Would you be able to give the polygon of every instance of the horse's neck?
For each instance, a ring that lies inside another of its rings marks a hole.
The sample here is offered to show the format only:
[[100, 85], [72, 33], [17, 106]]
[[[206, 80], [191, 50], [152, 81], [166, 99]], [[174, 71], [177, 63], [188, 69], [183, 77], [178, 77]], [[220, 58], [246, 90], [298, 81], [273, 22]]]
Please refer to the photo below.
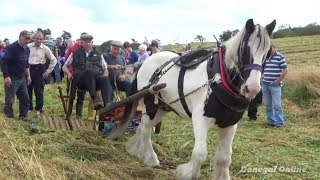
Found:
[[173, 58], [177, 56], [178, 56], [178, 55], [172, 52], [165, 51], [163, 52], [159, 52], [154, 55], [157, 55], [157, 58], [152, 59], [154, 64], [157, 66], [161, 66], [162, 65]]
[[224, 57], [225, 64], [227, 69], [234, 69], [234, 68], [238, 69], [237, 67], [238, 63], [237, 65], [238, 59], [238, 44], [234, 44], [235, 42], [231, 40], [230, 40], [226, 43], [226, 47], [225, 58]]

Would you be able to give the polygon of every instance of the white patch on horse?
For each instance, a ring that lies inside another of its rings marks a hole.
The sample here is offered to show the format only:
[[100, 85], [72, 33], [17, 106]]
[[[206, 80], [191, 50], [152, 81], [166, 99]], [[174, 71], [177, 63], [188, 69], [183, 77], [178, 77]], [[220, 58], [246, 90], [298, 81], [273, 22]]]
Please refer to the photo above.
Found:
[[[193, 93], [185, 98], [189, 109], [192, 114], [192, 121], [195, 140], [195, 144], [190, 161], [177, 167], [177, 178], [186, 180], [191, 179], [198, 179], [201, 166], [206, 160], [207, 154], [207, 134], [209, 130], [215, 124], [215, 118], [204, 117], [204, 104], [207, 94], [208, 88], [204, 87]], [[146, 164], [152, 166], [158, 166], [159, 162], [158, 158], [152, 147], [151, 136], [152, 127], [159, 122], [165, 112], [159, 109], [151, 121], [148, 115], [142, 115], [142, 121], [135, 135], [131, 137], [126, 146], [127, 151], [132, 155], [137, 157]], [[237, 128], [237, 124], [224, 128], [218, 128], [219, 139], [218, 140], [218, 149], [215, 155], [215, 160], [213, 170], [215, 179], [230, 179], [229, 172], [229, 167], [231, 163], [232, 147], [232, 142]], [[268, 31], [262, 25], [256, 25], [248, 40], [248, 44], [254, 64], [261, 66], [263, 59], [266, 55], [270, 47], [270, 39], [269, 34], [274, 30], [275, 22], [268, 25]], [[149, 81], [155, 70], [167, 61], [179, 55], [171, 52], [159, 52], [149, 57], [141, 67], [137, 75], [137, 86], [139, 90], [149, 85]], [[174, 66], [160, 78], [158, 83], [166, 83], [167, 87], [160, 91], [163, 101], [169, 103], [179, 98], [178, 91], [178, 79], [180, 67]], [[184, 79], [184, 95], [196, 89], [208, 81], [207, 69], [205, 61], [196, 68], [187, 70]], [[235, 69], [238, 74], [243, 70], [239, 68], [238, 59], [238, 49], [241, 42], [246, 31], [245, 28], [226, 43], [226, 51], [225, 58], [226, 68], [231, 69]], [[241, 84], [241, 94], [248, 98], [253, 98], [260, 89], [260, 84], [261, 72], [256, 69], [251, 70], [248, 78]], [[182, 115], [188, 117], [180, 101], [178, 101], [170, 105], [175, 111]], [[143, 112], [147, 111], [142, 97], [140, 101]], [[163, 71], [164, 71], [173, 64], [171, 62]], [[258, 43], [261, 43], [259, 47]]]
[[[261, 72], [257, 70], [252, 70], [249, 77], [246, 81], [246, 84], [241, 87], [241, 91], [244, 96], [249, 99], [253, 99], [260, 90], [261, 89], [260, 80], [261, 76]], [[248, 91], [245, 90], [245, 86], [247, 86], [248, 90]]]

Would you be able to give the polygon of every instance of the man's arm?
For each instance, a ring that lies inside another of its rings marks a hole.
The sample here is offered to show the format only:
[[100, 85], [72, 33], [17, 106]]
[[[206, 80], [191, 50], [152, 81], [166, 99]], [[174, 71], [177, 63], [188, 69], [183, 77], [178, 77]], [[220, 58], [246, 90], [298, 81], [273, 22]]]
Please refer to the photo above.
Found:
[[105, 69], [103, 75], [104, 76], [108, 77], [109, 76], [109, 72], [108, 69]]
[[101, 55], [101, 59], [100, 63], [102, 67], [102, 68], [104, 71], [103, 76], [109, 76], [108, 66], [103, 56], [104, 55]]
[[28, 68], [27, 66], [26, 70], [25, 74], [26, 72], [27, 84], [30, 85], [31, 84], [31, 80], [29, 66]]
[[[72, 77], [72, 75], [68, 68], [67, 64], [64, 64], [62, 68], [63, 72], [66, 74], [69, 80], [73, 78], [69, 78], [70, 77]], [[70, 56], [69, 55], [69, 57], [70, 57]]]
[[279, 63], [279, 67], [282, 68], [282, 72], [281, 74], [274, 82], [275, 85], [280, 85], [281, 82], [284, 78], [288, 72], [288, 66], [284, 57], [282, 57], [282, 59], [277, 63]]
[[73, 77], [71, 72], [70, 72], [68, 67], [72, 64], [73, 58], [73, 53], [71, 53], [68, 57], [68, 58], [62, 68], [63, 72], [67, 75], [69, 81], [71, 81]]
[[283, 69], [281, 74], [274, 82], [274, 84], [279, 85], [280, 83], [284, 78], [287, 74], [288, 72], [288, 68], [284, 68], [286, 69]]
[[27, 67], [25, 73], [27, 77], [30, 77], [30, 72], [29, 67]]
[[120, 69], [121, 67], [122, 66], [118, 64], [116, 65], [108, 65], [106, 66], [110, 69]]
[[72, 46], [68, 48], [65, 54], [65, 56], [66, 62], [68, 58], [72, 52], [72, 48], [73, 50]]
[[48, 74], [52, 72], [54, 68], [57, 63], [57, 59], [56, 58], [49, 48], [45, 46], [44, 45], [45, 49], [46, 56], [49, 60], [50, 58], [50, 63], [48, 69], [46, 71]]

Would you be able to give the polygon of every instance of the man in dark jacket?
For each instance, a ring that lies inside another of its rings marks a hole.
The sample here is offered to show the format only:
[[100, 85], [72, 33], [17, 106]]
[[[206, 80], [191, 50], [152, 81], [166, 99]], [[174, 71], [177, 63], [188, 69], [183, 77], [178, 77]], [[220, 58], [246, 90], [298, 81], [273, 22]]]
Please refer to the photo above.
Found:
[[29, 98], [28, 94], [27, 85], [31, 83], [30, 73], [29, 68], [28, 59], [30, 54], [30, 50], [27, 46], [30, 40], [31, 33], [25, 30], [20, 32], [19, 40], [13, 43], [8, 47], [2, 60], [2, 64], [1, 68], [3, 73], [5, 88], [5, 99], [4, 112], [7, 117], [12, 118], [14, 117], [14, 114], [12, 106], [16, 95], [19, 100], [19, 116], [24, 120], [27, 116], [29, 105]]

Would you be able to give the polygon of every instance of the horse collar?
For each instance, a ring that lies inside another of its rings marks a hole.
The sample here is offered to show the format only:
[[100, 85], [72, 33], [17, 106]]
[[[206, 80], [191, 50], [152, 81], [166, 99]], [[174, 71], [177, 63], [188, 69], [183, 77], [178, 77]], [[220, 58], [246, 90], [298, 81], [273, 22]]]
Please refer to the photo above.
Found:
[[[208, 117], [212, 117], [216, 119], [216, 123], [220, 128], [224, 128], [237, 123], [242, 117], [245, 111], [249, 104], [249, 100], [240, 94], [240, 90], [236, 89], [238, 84], [234, 84], [231, 79], [230, 81], [230, 76], [234, 71], [227, 69], [224, 63], [224, 57], [223, 51], [221, 47], [219, 47], [218, 52], [215, 52], [211, 61], [208, 62], [208, 75], [209, 79], [213, 79], [213, 83], [210, 84], [211, 91], [208, 90], [208, 93], [204, 108], [204, 116]], [[239, 76], [235, 77], [239, 79]]]
[[224, 54], [222, 48], [223, 47], [219, 47], [218, 51], [219, 57], [219, 66], [221, 77], [221, 81], [225, 89], [233, 96], [237, 98], [240, 98], [242, 99], [245, 98], [240, 95], [240, 91], [239, 93], [234, 92], [234, 90], [230, 87], [231, 83], [232, 82], [228, 82], [227, 74], [225, 65], [224, 60]]
[[223, 61], [224, 63], [224, 56], [222, 50], [222, 49], [220, 46], [218, 50], [219, 56], [219, 62], [220, 68], [221, 80], [223, 85], [229, 93], [230, 93], [234, 96], [238, 96], [237, 95], [230, 87], [227, 80], [224, 64]]

